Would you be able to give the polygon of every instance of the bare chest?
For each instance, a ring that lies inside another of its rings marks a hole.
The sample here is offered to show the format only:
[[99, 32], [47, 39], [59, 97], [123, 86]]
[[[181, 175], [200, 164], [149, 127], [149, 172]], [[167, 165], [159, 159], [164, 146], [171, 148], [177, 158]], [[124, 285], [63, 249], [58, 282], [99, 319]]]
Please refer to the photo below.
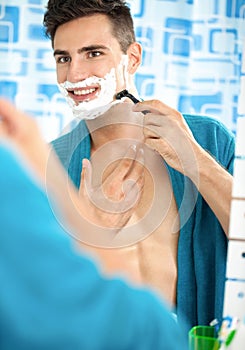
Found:
[[126, 280], [133, 285], [143, 285], [148, 286], [173, 305], [175, 305], [176, 299], [177, 265], [177, 253], [179, 233], [172, 230], [173, 218], [176, 219], [177, 211], [174, 202], [165, 219], [159, 227], [145, 239], [138, 243], [124, 248], [111, 249], [93, 248], [85, 247], [94, 255], [105, 274], [111, 276], [119, 276]]
[[103, 272], [108, 275], [124, 277], [129, 283], [136, 285], [143, 285], [148, 286], [162, 296], [174, 306], [176, 298], [177, 264], [177, 253], [179, 233], [179, 220], [177, 207], [170, 182], [166, 178], [166, 173], [157, 173], [158, 178], [157, 183], [154, 183], [154, 177], [150, 171], [146, 170], [146, 177], [143, 195], [136, 211], [127, 225], [134, 225], [136, 231], [141, 230], [146, 233], [143, 239], [128, 246], [123, 248], [106, 249], [86, 247], [97, 260], [101, 266]]

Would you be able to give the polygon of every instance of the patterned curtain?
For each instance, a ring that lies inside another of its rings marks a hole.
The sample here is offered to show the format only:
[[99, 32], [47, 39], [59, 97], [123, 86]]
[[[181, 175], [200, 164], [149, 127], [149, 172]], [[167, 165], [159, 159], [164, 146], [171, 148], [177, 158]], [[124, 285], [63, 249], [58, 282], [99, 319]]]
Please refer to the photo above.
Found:
[[[189, 113], [210, 115], [223, 121], [226, 126], [235, 133], [237, 116], [245, 114], [245, 0], [129, 0], [128, 3], [131, 8], [134, 19], [137, 39], [142, 44], [144, 49], [142, 66], [136, 75], [136, 84], [143, 99], [158, 98], [184, 113]], [[50, 42], [44, 35], [42, 24], [44, 10], [47, 0], [0, 0], [0, 94], [9, 98], [24, 110], [32, 114], [38, 121], [47, 140], [53, 139], [65, 126], [71, 119], [71, 113], [64, 100], [59, 94], [56, 84], [55, 66]]]

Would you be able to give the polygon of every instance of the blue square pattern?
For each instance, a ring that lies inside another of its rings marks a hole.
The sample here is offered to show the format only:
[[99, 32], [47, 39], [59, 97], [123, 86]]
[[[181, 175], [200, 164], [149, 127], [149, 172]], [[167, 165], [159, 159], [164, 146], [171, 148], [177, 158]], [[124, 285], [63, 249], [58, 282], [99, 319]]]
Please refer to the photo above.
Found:
[[[0, 49], [0, 54], [3, 59], [5, 62], [9, 60], [9, 53], [11, 56], [11, 63], [3, 67], [0, 67], [0, 74], [3, 76], [12, 76], [14, 71], [15, 76], [23, 76], [27, 75], [28, 67], [27, 61], [26, 59], [28, 56], [28, 51], [26, 50], [21, 50], [15, 49], [10, 52], [6, 49]], [[14, 65], [14, 69], [11, 69], [12, 65]]]
[[145, 10], [145, 1], [147, 0], [135, 0], [131, 2], [130, 1], [129, 5], [132, 15], [135, 18], [140, 18], [144, 16]]
[[55, 61], [53, 56], [51, 50], [44, 48], [42, 49], [37, 50], [36, 57], [37, 59], [36, 70], [42, 72], [51, 72], [55, 71]]
[[211, 29], [210, 32], [209, 51], [212, 53], [218, 53], [226, 55], [230, 55], [237, 54], [238, 50], [237, 42], [238, 40], [238, 34], [236, 29], [222, 28]]
[[30, 40], [39, 41], [45, 41], [48, 39], [45, 36], [43, 27], [44, 26], [35, 24], [31, 24], [29, 25], [28, 26], [28, 37]]
[[244, 18], [245, 16], [245, 0], [226, 0], [226, 13], [227, 17], [238, 18]]
[[[217, 106], [221, 105], [220, 106], [220, 110], [222, 110], [222, 94], [223, 93], [219, 92], [218, 93], [211, 95], [185, 95], [183, 94], [179, 96], [178, 108], [182, 113], [186, 113], [191, 112], [189, 111], [194, 109], [195, 113], [200, 113], [203, 106], [204, 105], [209, 105], [209, 114], [212, 114], [217, 115], [218, 110]], [[213, 111], [211, 107], [213, 104]]]
[[5, 97], [12, 101], [14, 101], [14, 99], [17, 93], [17, 82], [3, 81], [2, 79], [0, 82], [0, 95]]
[[194, 43], [193, 49], [196, 51], [201, 51], [203, 47], [203, 37], [201, 35], [197, 34], [195, 35], [193, 35], [193, 45]]
[[235, 125], [237, 123], [237, 119], [240, 115], [239, 116], [238, 110], [239, 96], [237, 95], [233, 95], [233, 99], [232, 103], [233, 101], [232, 108], [232, 121]]
[[29, 9], [29, 13], [30, 12], [33, 14], [38, 14], [42, 16], [44, 14], [44, 10], [41, 8], [30, 7]]
[[38, 87], [38, 94], [45, 95], [48, 99], [52, 99], [53, 95], [59, 93], [58, 86], [55, 84], [39, 84]]
[[28, 0], [28, 3], [32, 5], [42, 5], [43, 4], [43, 0]]
[[140, 94], [145, 96], [150, 96], [154, 95], [154, 89], [155, 85], [154, 80], [155, 82], [155, 76], [153, 75], [141, 74], [137, 73], [135, 76], [135, 82]]
[[[165, 2], [163, 1], [168, 2], [177, 2], [180, 0], [156, 0], [158, 1]], [[190, 4], [190, 5], [194, 4], [194, 1], [196, 0], [185, 0], [186, 4]]]
[[[0, 44], [1, 42], [5, 43], [14, 42], [14, 43], [18, 41], [19, 35], [19, 8], [17, 7], [11, 6], [7, 6], [0, 9], [3, 16], [0, 21]], [[11, 34], [11, 32], [13, 34], [13, 38]], [[0, 5], [1, 7], [4, 5]]]
[[167, 30], [164, 35], [163, 42], [163, 52], [167, 54], [177, 55], [182, 56], [188, 57], [190, 55], [191, 45], [193, 41], [192, 34], [192, 22], [188, 20], [177, 18], [167, 18], [166, 20], [165, 27]]
[[[31, 5], [29, 6], [28, 7], [29, 11], [35, 13], [42, 14], [43, 16], [45, 9], [46, 11], [46, 7], [48, 0], [23, 0], [21, 1], [25, 1], [27, 5]], [[17, 1], [19, 0], [14, 0]]]

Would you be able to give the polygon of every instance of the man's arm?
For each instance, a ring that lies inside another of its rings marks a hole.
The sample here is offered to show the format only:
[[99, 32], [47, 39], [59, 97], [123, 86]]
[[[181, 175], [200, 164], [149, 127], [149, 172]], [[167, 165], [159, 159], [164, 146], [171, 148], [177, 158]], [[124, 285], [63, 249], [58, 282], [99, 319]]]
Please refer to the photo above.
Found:
[[216, 161], [209, 153], [204, 150], [199, 146], [196, 151], [197, 159], [197, 164], [199, 171], [199, 178], [197, 183], [189, 176], [196, 185], [199, 191], [210, 207], [218, 219], [223, 229], [227, 236], [229, 231], [230, 211], [231, 198], [232, 192], [233, 176]]
[[177, 111], [171, 108], [160, 101], [156, 100], [145, 101], [138, 104], [134, 107], [134, 111], [140, 111], [147, 110], [151, 113], [144, 114], [144, 128], [145, 142], [148, 146], [157, 151], [170, 166], [191, 179], [216, 216], [223, 228], [224, 232], [228, 235], [231, 196], [233, 177], [211, 156], [197, 143], [182, 115]]

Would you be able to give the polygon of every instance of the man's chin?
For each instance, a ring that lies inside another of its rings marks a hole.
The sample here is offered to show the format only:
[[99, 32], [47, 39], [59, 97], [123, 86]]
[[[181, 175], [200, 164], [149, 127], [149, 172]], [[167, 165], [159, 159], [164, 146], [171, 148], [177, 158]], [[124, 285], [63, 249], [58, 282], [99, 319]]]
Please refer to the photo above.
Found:
[[95, 119], [99, 117], [106, 112], [114, 105], [118, 103], [120, 103], [120, 101], [116, 100], [109, 103], [100, 105], [93, 105], [89, 103], [93, 101], [91, 101], [88, 103], [81, 103], [78, 105], [72, 108], [73, 114], [75, 118], [78, 118], [82, 120], [91, 120]]

